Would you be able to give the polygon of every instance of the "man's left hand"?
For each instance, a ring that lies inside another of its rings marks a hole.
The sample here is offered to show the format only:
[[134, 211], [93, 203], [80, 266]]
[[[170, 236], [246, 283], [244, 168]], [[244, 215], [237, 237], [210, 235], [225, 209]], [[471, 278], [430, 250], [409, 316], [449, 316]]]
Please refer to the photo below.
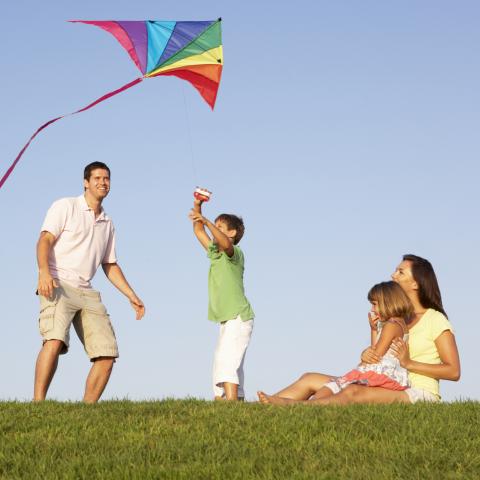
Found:
[[145, 307], [141, 299], [140, 299], [135, 295], [133, 295], [133, 296], [129, 298], [130, 302], [136, 313], [136, 320], [141, 320], [145, 313]]

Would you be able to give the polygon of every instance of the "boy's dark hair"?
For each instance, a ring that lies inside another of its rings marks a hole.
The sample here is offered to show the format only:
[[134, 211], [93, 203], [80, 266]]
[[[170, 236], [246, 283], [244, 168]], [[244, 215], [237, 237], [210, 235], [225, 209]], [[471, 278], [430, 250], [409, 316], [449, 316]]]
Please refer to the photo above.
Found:
[[104, 169], [108, 171], [109, 176], [110, 178], [110, 170], [109, 168], [105, 163], [96, 161], [98, 162], [93, 162], [87, 165], [84, 170], [84, 179], [88, 181], [90, 178], [92, 171], [96, 169]]
[[236, 246], [239, 243], [244, 234], [245, 230], [244, 223], [242, 218], [232, 214], [224, 214], [226, 213], [218, 215], [215, 221], [220, 221], [225, 222], [229, 230], [236, 230], [236, 234], [233, 242]]

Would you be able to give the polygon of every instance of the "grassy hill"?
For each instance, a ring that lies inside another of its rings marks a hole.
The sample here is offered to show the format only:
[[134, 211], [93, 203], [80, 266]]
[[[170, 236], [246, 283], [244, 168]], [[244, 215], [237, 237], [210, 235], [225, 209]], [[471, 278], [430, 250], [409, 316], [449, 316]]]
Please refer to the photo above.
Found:
[[192, 399], [143, 402], [113, 401], [91, 406], [77, 403], [46, 402], [41, 404], [0, 402], [0, 478], [5, 479], [230, 479], [459, 479], [480, 479], [480, 402], [468, 402], [434, 405], [391, 405], [387, 406], [357, 405], [345, 407], [314, 408], [305, 406], [275, 407], [256, 404], [238, 404], [206, 402]]

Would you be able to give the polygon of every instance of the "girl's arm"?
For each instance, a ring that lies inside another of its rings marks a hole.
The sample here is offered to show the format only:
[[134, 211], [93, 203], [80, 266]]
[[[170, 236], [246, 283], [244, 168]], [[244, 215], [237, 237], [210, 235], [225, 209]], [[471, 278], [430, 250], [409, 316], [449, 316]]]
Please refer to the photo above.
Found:
[[401, 327], [398, 323], [394, 322], [387, 322], [382, 329], [380, 336], [376, 345], [372, 347], [376, 354], [381, 358], [387, 352], [390, 347], [392, 343], [393, 339], [403, 336], [403, 332]]
[[391, 346], [396, 353], [402, 367], [406, 368], [408, 371], [440, 380], [450, 380], [455, 381], [459, 380], [461, 372], [459, 356], [454, 336], [451, 331], [446, 330], [438, 336], [435, 342], [436, 347], [440, 356], [441, 364], [430, 364], [414, 361], [410, 358], [408, 347], [402, 339], [396, 339]]

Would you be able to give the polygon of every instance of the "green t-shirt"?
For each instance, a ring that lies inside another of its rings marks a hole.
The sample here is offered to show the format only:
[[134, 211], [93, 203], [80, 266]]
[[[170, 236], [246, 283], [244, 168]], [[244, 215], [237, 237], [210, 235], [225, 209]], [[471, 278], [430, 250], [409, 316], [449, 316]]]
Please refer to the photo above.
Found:
[[224, 252], [220, 252], [217, 245], [212, 242], [209, 246], [207, 255], [211, 262], [208, 281], [209, 298], [208, 319], [217, 322], [222, 322], [234, 319], [239, 315], [242, 321], [246, 321], [254, 318], [254, 313], [245, 295], [243, 282], [244, 264], [244, 257], [242, 251], [238, 246], [234, 245], [234, 253], [231, 258]]

